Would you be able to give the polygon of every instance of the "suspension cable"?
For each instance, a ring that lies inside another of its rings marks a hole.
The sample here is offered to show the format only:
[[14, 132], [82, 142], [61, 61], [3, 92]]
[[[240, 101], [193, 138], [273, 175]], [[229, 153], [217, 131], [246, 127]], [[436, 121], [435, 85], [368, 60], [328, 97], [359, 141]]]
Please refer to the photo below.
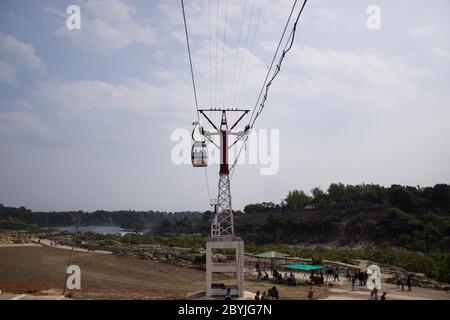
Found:
[[[259, 95], [254, 109], [247, 128], [247, 135], [243, 138], [243, 142], [235, 161], [231, 168], [232, 173], [231, 176], [232, 177], [237, 164], [239, 160], [241, 154], [246, 145], [247, 141], [256, 121], [264, 109], [267, 100], [270, 87], [277, 76], [281, 70], [282, 64], [287, 53], [292, 49], [294, 42], [298, 23], [301, 16], [308, 0], [305, 0], [298, 14], [293, 27], [282, 54], [271, 79], [268, 81], [271, 73], [280, 48], [283, 42], [287, 29], [289, 25], [294, 12], [297, 5], [298, 0], [295, 0], [290, 14], [282, 35], [273, 59], [270, 67], [267, 74], [262, 88]], [[264, 94], [262, 101], [261, 99], [263, 92]]]
[[252, 25], [255, 7], [256, 0], [253, 0], [250, 11], [250, 14], [248, 18], [248, 22], [245, 34], [245, 38], [244, 39], [242, 57], [239, 62], [238, 71], [236, 81], [236, 85], [233, 90], [234, 91], [230, 92], [231, 96], [231, 102], [233, 106], [236, 103], [235, 98], [239, 89], [239, 85], [241, 78], [243, 66], [247, 56], [249, 49], [248, 50], [249, 37]]
[[193, 88], [194, 92], [195, 103], [197, 114], [198, 119], [200, 122], [200, 114], [198, 101], [197, 94], [195, 79], [191, 53], [189, 37], [188, 28], [187, 24], [185, 11], [184, 0], [181, 0], [181, 1], [183, 16], [185, 31], [187, 46], [189, 58], [191, 75]]
[[214, 97], [215, 95], [214, 101], [214, 105], [217, 105], [218, 89], [218, 67], [219, 61], [218, 57], [219, 43], [219, 24], [220, 0], [217, 0], [216, 13], [216, 35], [215, 40], [216, 38], [215, 49], [215, 91]]
[[221, 75], [220, 88], [220, 96], [219, 105], [224, 105], [224, 98], [223, 89], [224, 75], [225, 55], [226, 55], [227, 29], [228, 16], [229, 6], [229, 0], [226, 0], [225, 21], [224, 29], [223, 34], [222, 55]]
[[[251, 46], [249, 52], [252, 54], [255, 43], [258, 32], [258, 30], [260, 23], [262, 15], [263, 10], [265, 5], [265, 0], [262, 0], [258, 15], [257, 21], [253, 35], [253, 40], [252, 38]], [[248, 55], [248, 57], [246, 63], [244, 74], [244, 78], [240, 86], [239, 92], [237, 96], [236, 105], [239, 105], [240, 99], [248, 77], [248, 73], [249, 67], [251, 63], [251, 55]]]
[[210, 100], [210, 104], [213, 105], [213, 93], [212, 74], [212, 60], [211, 33], [211, 0], [208, 0], [208, 10], [209, 16], [208, 20], [209, 40], [209, 74], [210, 90], [209, 94]]
[[[294, 42], [298, 23], [307, 2], [307, 0], [305, 0], [299, 12], [297, 17], [290, 35], [286, 43], [285, 49], [284, 49], [273, 75], [269, 82], [265, 86], [265, 93], [262, 101], [259, 106], [258, 112], [257, 112], [255, 117], [251, 123], [250, 127], [253, 128], [256, 121], [264, 109], [267, 100], [270, 87], [275, 79], [278, 75], [281, 70], [281, 67], [283, 63], [287, 53], [292, 49]], [[254, 113], [256, 109], [255, 107]]]
[[240, 55], [240, 49], [242, 38], [243, 31], [247, 8], [247, 4], [246, 0], [243, 0], [243, 4], [244, 6], [240, 25], [240, 29], [237, 47], [236, 48], [236, 52], [234, 64], [233, 74], [230, 86], [230, 94], [232, 94], [233, 93], [235, 89], [234, 88], [236, 84], [236, 80], [235, 82], [237, 69]]
[[[193, 65], [189, 39], [189, 35], [185, 11], [184, 0], [181, 0], [182, 9], [183, 13], [183, 17], [185, 29], [186, 39], [189, 57], [190, 66], [192, 82], [193, 85], [195, 102], [198, 120], [200, 124], [200, 114], [197, 95]], [[208, 195], [208, 199], [211, 199], [211, 196], [209, 182], [208, 177], [207, 168], [204, 168], [205, 178]]]

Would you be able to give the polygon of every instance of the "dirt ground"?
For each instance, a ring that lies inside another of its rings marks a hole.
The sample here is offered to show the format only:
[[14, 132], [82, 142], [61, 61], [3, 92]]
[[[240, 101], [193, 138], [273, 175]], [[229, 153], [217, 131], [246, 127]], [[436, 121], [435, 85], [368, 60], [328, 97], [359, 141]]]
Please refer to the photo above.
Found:
[[[305, 286], [298, 286], [294, 287], [283, 285], [276, 285], [278, 292], [279, 290], [280, 299], [285, 300], [308, 300], [309, 287]], [[267, 283], [247, 280], [245, 284], [245, 290], [248, 291], [254, 292], [260, 291], [261, 293], [266, 292], [274, 286], [274, 284]], [[313, 300], [326, 298], [329, 292], [328, 288], [313, 287]]]
[[[205, 271], [198, 269], [174, 266], [170, 264], [137, 259], [130, 257], [118, 257], [108, 254], [74, 252], [72, 264], [78, 265], [81, 270], [81, 291], [72, 292], [72, 298], [81, 299], [185, 299], [188, 294], [204, 290], [205, 280]], [[71, 251], [47, 247], [0, 247], [0, 289], [3, 293], [43, 295], [61, 295], [64, 286], [65, 272]], [[365, 288], [358, 288], [358, 292], [352, 294], [349, 282], [344, 281], [330, 288], [313, 287], [314, 299], [350, 300], [368, 299], [369, 293]], [[450, 299], [450, 295], [442, 291], [418, 288], [413, 288], [413, 292], [402, 292], [393, 285], [383, 284], [383, 291], [387, 291], [389, 299], [399, 300], [416, 299]], [[290, 287], [283, 285], [276, 285], [281, 299], [307, 300], [309, 287], [302, 286]], [[256, 281], [254, 275], [247, 278], [245, 290], [254, 293], [258, 291], [262, 292], [272, 288], [274, 284]]]
[[[82, 290], [73, 294], [73, 298], [124, 299], [184, 299], [189, 292], [202, 290], [204, 286], [204, 274], [201, 270], [177, 267], [168, 264], [164, 264], [124, 257], [118, 257], [111, 255], [75, 252], [71, 263], [79, 266], [81, 270], [81, 282]], [[61, 294], [64, 285], [65, 275], [65, 269], [68, 263], [70, 251], [44, 247], [0, 248], [0, 291], [14, 293]]]
[[[78, 252], [74, 252], [72, 264], [79, 265], [82, 274], [81, 291], [73, 292], [72, 297], [78, 299], [184, 299], [189, 293], [204, 290], [205, 272], [198, 269], [178, 267], [168, 264], [140, 260], [133, 258], [101, 254]], [[0, 291], [19, 294], [24, 293], [40, 295], [55, 295], [62, 293], [65, 277], [64, 271], [68, 262], [70, 251], [46, 247], [20, 247], [16, 248], [0, 248]], [[308, 287], [296, 287], [278, 286], [281, 299], [307, 299]], [[246, 290], [251, 292], [266, 291], [274, 285], [267, 283], [251, 281], [246, 281]], [[314, 289], [316, 298], [326, 296], [326, 289]]]

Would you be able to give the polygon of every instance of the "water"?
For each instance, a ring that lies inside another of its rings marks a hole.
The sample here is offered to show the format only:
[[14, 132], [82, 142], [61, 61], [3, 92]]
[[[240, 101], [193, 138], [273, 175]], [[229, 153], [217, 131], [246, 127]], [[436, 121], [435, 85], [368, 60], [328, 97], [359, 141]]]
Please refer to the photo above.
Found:
[[[118, 235], [123, 236], [127, 235], [131, 233], [133, 234], [135, 233], [131, 230], [126, 229], [116, 226], [84, 226], [80, 227], [80, 232], [92, 232], [97, 234], [106, 235]], [[68, 232], [74, 234], [76, 229], [75, 226], [71, 226], [67, 227], [57, 227], [51, 228], [61, 232]], [[144, 230], [144, 232], [139, 234], [144, 234], [150, 231], [151, 230]]]

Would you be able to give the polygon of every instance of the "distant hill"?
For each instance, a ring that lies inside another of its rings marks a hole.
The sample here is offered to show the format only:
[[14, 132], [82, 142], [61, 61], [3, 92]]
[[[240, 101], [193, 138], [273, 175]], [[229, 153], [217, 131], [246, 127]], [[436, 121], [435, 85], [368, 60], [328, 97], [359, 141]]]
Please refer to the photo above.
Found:
[[[243, 212], [235, 212], [235, 226], [237, 234], [247, 242], [260, 245], [271, 244], [313, 245], [360, 246], [383, 248], [394, 246], [414, 251], [429, 252], [450, 252], [450, 185], [442, 184], [426, 188], [394, 185], [388, 188], [377, 185], [355, 185], [331, 184], [327, 191], [316, 188], [307, 194], [301, 190], [292, 190], [280, 204], [270, 202], [247, 205]], [[98, 211], [90, 213], [81, 212], [58, 212], [44, 213], [32, 212], [24, 208], [10, 208], [0, 205], [0, 220], [43, 226], [63, 226], [72, 225], [74, 217], [80, 216], [85, 225], [113, 225], [134, 228], [150, 228], [158, 235], [209, 235], [212, 212], [185, 212], [177, 213], [120, 211], [114, 212]]]
[[199, 219], [204, 214], [197, 212], [184, 212], [174, 213], [147, 211], [149, 212], [123, 211], [113, 211], [115, 212], [103, 211], [87, 212], [79, 211], [57, 212], [34, 212], [23, 207], [20, 208], [6, 207], [0, 204], [0, 220], [7, 221], [20, 222], [32, 225], [37, 225], [41, 227], [51, 227], [70, 226], [74, 224], [74, 219], [80, 217], [83, 225], [98, 226], [109, 226], [136, 227], [141, 227], [143, 228], [159, 224], [165, 219], [170, 219], [171, 221]]
[[240, 235], [253, 242], [263, 244], [272, 243], [324, 244], [331, 243], [339, 245], [361, 245], [383, 247], [395, 246], [424, 252], [437, 251], [446, 252], [450, 251], [450, 185], [442, 184], [426, 188], [394, 185], [388, 188], [377, 185], [353, 185], [331, 184], [326, 192], [316, 188], [311, 191], [311, 197], [300, 190], [291, 191], [281, 204], [265, 203], [248, 205], [245, 209], [245, 215], [236, 219], [236, 227]]

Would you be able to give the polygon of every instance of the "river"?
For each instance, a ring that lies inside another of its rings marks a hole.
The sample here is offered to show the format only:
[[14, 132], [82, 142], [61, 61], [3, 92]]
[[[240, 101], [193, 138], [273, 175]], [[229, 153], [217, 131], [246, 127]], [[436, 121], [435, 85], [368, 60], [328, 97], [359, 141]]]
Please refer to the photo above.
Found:
[[[81, 232], [92, 232], [97, 234], [106, 235], [119, 235], [123, 236], [128, 234], [130, 233], [134, 233], [132, 230], [126, 229], [116, 226], [83, 226], [79, 228]], [[66, 226], [64, 227], [55, 227], [51, 228], [61, 232], [65, 232], [74, 233], [76, 229], [75, 226]], [[139, 234], [145, 234], [150, 232], [150, 230], [144, 230], [144, 231]]]

